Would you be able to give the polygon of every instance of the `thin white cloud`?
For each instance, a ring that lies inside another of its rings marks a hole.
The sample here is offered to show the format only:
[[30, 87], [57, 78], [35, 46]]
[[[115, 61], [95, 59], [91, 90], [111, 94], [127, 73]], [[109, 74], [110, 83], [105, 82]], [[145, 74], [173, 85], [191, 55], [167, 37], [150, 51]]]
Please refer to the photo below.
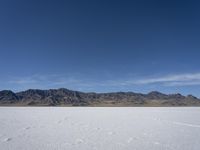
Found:
[[195, 81], [200, 81], [200, 73], [191, 74], [187, 73], [188, 74], [181, 74], [171, 75], [160, 77], [155, 78], [151, 78], [139, 80], [135, 83], [142, 84], [150, 84], [154, 83], [173, 82], [187, 82], [187, 83], [191, 82], [191, 84], [194, 83], [195, 85]]
[[136, 79], [135, 77], [131, 79], [111, 80], [106, 80], [102, 81], [92, 80], [88, 79], [78, 78], [68, 75], [39, 75], [39, 74], [26, 77], [15, 78], [9, 81], [10, 86], [15, 87], [17, 87], [19, 90], [31, 88], [40, 88], [44, 89], [53, 88], [59, 88], [63, 87], [75, 89], [86, 89], [84, 90], [92, 89], [101, 88], [115, 88], [130, 87], [134, 86], [135, 87], [143, 85], [168, 86], [187, 86], [200, 85], [200, 73], [187, 73], [183, 74], [177, 74], [160, 76], [152, 78], [144, 78]]
[[42, 89], [57, 88], [70, 88], [75, 89], [86, 88], [86, 89], [90, 87], [95, 86], [95, 83], [69, 76], [70, 75], [45, 75], [35, 74], [37, 75], [33, 75], [26, 77], [16, 77], [7, 82], [12, 88], [11, 89], [15, 88], [16, 86], [17, 90], [17, 91], [29, 89], [34, 89], [38, 88]]
[[189, 86], [200, 85], [200, 81], [188, 81], [186, 82], [170, 82], [163, 84], [166, 86]]
[[101, 85], [106, 86], [128, 86], [147, 85], [151, 85], [156, 84], [162, 86], [185, 86], [200, 85], [200, 73], [186, 73], [184, 74], [179, 74], [167, 75], [159, 76], [151, 78], [148, 77], [144, 78], [137, 79], [121, 80], [116, 80], [108, 81]]

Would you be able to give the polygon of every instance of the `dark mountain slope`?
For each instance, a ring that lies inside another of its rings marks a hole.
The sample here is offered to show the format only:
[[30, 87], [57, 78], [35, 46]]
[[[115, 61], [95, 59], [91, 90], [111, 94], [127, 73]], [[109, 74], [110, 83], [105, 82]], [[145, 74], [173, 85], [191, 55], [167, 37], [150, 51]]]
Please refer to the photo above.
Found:
[[31, 89], [16, 93], [6, 90], [0, 92], [0, 105], [15, 106], [15, 105], [24, 106], [200, 106], [200, 100], [192, 95], [184, 96], [180, 94], [172, 94], [168, 95], [155, 91], [145, 94], [130, 92], [124, 92], [102, 93], [87, 93], [60, 88], [61, 89], [51, 89], [47, 90]]

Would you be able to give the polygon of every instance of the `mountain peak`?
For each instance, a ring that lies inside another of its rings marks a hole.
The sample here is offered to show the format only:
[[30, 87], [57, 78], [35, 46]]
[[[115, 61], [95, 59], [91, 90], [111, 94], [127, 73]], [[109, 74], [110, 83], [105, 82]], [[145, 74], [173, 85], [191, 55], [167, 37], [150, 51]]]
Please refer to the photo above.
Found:
[[10, 90], [3, 90], [1, 91], [0, 92], [0, 99], [1, 103], [3, 101], [7, 102], [5, 101], [10, 101], [8, 102], [13, 101], [19, 100], [18, 99], [18, 98], [15, 93]]
[[162, 93], [157, 91], [152, 91], [147, 94], [148, 95], [166, 95]]
[[160, 92], [156, 91], [153, 91], [151, 92], [146, 95], [148, 99], [164, 99], [168, 96]]

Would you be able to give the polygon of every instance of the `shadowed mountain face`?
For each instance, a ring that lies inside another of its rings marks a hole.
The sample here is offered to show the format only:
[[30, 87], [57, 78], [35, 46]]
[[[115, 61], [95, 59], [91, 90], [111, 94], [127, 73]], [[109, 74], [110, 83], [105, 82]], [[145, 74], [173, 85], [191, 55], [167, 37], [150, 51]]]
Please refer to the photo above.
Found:
[[77, 91], [68, 90], [68, 89], [61, 88], [61, 89], [40, 90], [36, 89], [30, 89], [26, 91], [15, 93], [11, 91], [5, 90], [0, 92], [0, 105], [5, 106], [200, 106], [200, 100], [192, 95], [184, 96], [180, 94], [172, 94], [168, 95], [155, 91], [145, 94], [130, 92], [125, 92], [103, 93], [85, 93]]
[[19, 98], [16, 94], [11, 91], [7, 90], [2, 90], [4, 91], [0, 91], [0, 104], [7, 103], [17, 103], [19, 99]]

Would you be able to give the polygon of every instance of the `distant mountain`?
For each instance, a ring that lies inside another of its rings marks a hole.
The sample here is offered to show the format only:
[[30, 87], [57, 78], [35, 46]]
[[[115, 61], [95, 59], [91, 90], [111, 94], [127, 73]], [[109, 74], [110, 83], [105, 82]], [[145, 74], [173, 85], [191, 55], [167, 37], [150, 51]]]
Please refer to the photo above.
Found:
[[3, 106], [200, 106], [200, 99], [191, 95], [185, 96], [178, 94], [172, 94], [168, 95], [155, 91], [145, 94], [130, 92], [123, 92], [101, 93], [86, 93], [78, 91], [74, 91], [63, 88], [58, 89], [51, 89], [47, 90], [31, 89], [24, 91], [15, 93], [11, 91], [7, 90], [0, 91], [0, 105]]

